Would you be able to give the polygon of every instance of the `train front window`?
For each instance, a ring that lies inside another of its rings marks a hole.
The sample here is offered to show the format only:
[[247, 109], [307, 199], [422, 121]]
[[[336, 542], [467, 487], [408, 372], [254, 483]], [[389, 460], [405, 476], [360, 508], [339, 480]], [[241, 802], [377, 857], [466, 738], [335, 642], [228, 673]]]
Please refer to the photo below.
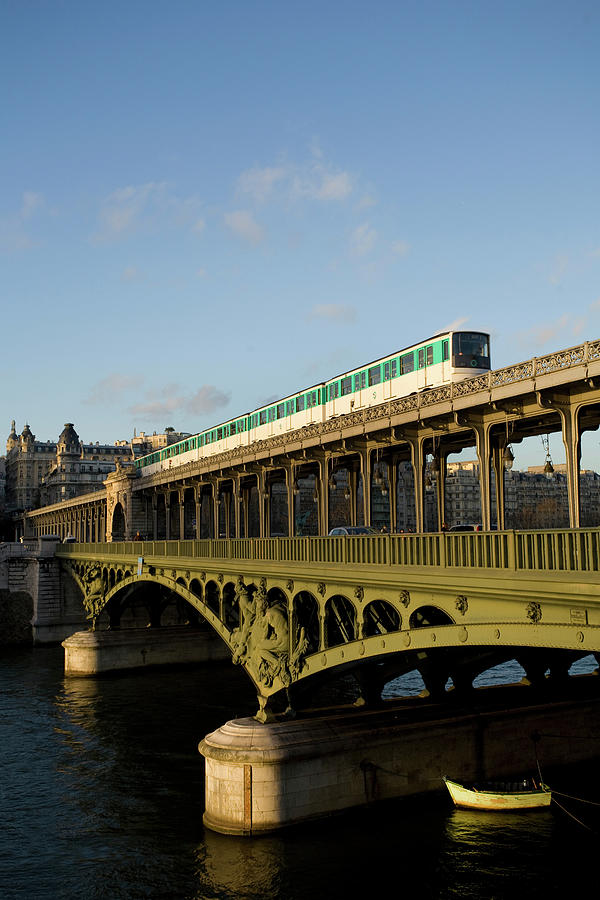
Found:
[[461, 332], [453, 333], [452, 340], [452, 363], [454, 367], [461, 368], [471, 368], [490, 369], [489, 346], [489, 338], [487, 334], [479, 333]]

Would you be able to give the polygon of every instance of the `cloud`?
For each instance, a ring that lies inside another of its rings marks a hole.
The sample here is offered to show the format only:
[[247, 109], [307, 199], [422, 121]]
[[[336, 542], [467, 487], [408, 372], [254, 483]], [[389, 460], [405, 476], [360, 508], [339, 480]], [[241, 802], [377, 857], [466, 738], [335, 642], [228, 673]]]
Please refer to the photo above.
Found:
[[570, 316], [565, 314], [557, 320], [536, 325], [525, 331], [518, 334], [519, 341], [529, 347], [540, 348], [556, 338], [560, 335], [564, 336], [565, 332], [569, 329]]
[[258, 203], [263, 203], [272, 192], [275, 184], [285, 178], [287, 173], [285, 168], [281, 167], [266, 167], [264, 168], [255, 168], [247, 170], [240, 175], [238, 181], [238, 190], [242, 193], [249, 194], [254, 201]]
[[93, 405], [105, 405], [111, 403], [128, 391], [139, 388], [143, 380], [140, 376], [117, 373], [112, 373], [93, 385], [88, 396], [83, 402]]
[[[312, 151], [310, 160], [298, 163], [287, 162], [283, 164], [261, 167], [257, 166], [243, 171], [237, 179], [237, 192], [246, 196], [254, 203], [261, 204], [275, 197], [286, 202], [294, 202], [306, 199], [327, 202], [341, 201], [354, 191], [354, 177], [348, 172], [334, 167], [323, 160], [321, 152]], [[369, 198], [363, 198], [363, 204], [370, 205], [373, 201]]]
[[315, 163], [309, 169], [297, 171], [292, 179], [291, 194], [292, 199], [304, 198], [327, 201], [343, 200], [353, 191], [353, 180], [350, 174], [344, 171], [333, 172], [321, 163]]
[[132, 185], [117, 189], [104, 200], [100, 213], [100, 231], [105, 237], [118, 236], [135, 228], [138, 224], [143, 214], [147, 213], [150, 207], [158, 202], [166, 187], [164, 183], [152, 182], [136, 186]]
[[344, 324], [349, 324], [355, 321], [356, 317], [356, 310], [353, 306], [340, 304], [330, 303], [332, 304], [320, 304], [313, 306], [308, 316], [309, 319], [319, 319], [332, 321]]
[[157, 395], [150, 392], [146, 392], [145, 400], [132, 405], [128, 410], [130, 414], [144, 418], [148, 418], [160, 416], [167, 416], [183, 408], [185, 404], [185, 396], [182, 394], [179, 386], [175, 384], [167, 384], [160, 389]]
[[435, 332], [435, 334], [442, 334], [451, 331], [457, 331], [462, 329], [465, 324], [469, 321], [469, 317], [460, 317], [453, 320], [449, 324]]
[[227, 226], [235, 236], [253, 245], [257, 245], [263, 241], [265, 236], [264, 229], [254, 219], [250, 212], [242, 210], [239, 210], [224, 214], [224, 221]]
[[377, 200], [373, 196], [369, 194], [365, 194], [360, 200], [357, 204], [356, 208], [359, 210], [370, 208], [377, 205]]
[[205, 226], [204, 220], [198, 217], [199, 201], [194, 197], [181, 198], [172, 192], [167, 182], [149, 182], [139, 185], [131, 185], [117, 188], [103, 200], [100, 207], [98, 229], [91, 239], [95, 243], [100, 243], [118, 240], [138, 231], [166, 227], [173, 228], [190, 227], [197, 233], [201, 233]]
[[392, 243], [391, 248], [393, 254], [400, 257], [403, 257], [407, 255], [411, 247], [405, 242], [401, 240], [397, 240]]
[[351, 249], [353, 254], [357, 256], [363, 256], [371, 252], [374, 247], [377, 237], [377, 231], [368, 223], [363, 223], [353, 230], [351, 237]]
[[190, 396], [185, 393], [178, 384], [168, 384], [156, 391], [146, 391], [144, 400], [130, 406], [128, 411], [131, 415], [144, 419], [154, 419], [158, 417], [170, 416], [176, 413], [194, 416], [213, 412], [229, 404], [231, 395], [213, 385], [203, 385], [195, 393]]
[[565, 254], [557, 254], [554, 260], [548, 279], [551, 284], [555, 285], [559, 285], [562, 281], [569, 265], [569, 257]]
[[225, 392], [212, 385], [203, 385], [186, 401], [185, 405], [186, 411], [195, 414], [200, 414], [213, 412], [222, 407], [227, 406], [231, 398], [230, 392]]
[[35, 242], [27, 232], [26, 227], [35, 214], [45, 207], [45, 201], [42, 194], [31, 191], [25, 191], [22, 196], [21, 204], [18, 210], [0, 219], [0, 251], [9, 253], [27, 250], [35, 246]]
[[29, 219], [33, 214], [37, 210], [44, 206], [44, 199], [41, 194], [30, 191], [26, 191], [23, 195], [20, 217], [23, 221]]
[[141, 279], [141, 274], [139, 270], [135, 266], [131, 265], [124, 268], [121, 274], [121, 279], [123, 282], [130, 283]]

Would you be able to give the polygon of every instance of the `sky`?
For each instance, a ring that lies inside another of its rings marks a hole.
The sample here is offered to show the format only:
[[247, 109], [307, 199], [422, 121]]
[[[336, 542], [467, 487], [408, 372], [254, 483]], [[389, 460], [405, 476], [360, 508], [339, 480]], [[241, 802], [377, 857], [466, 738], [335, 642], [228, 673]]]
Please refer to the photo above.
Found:
[[[167, 427], [195, 432], [455, 326], [491, 333], [492, 366], [500, 367], [600, 337], [600, 5], [590, 2], [375, 0], [367, 2], [134, 0], [3, 0], [0, 4], [0, 279], [4, 368], [0, 415], [7, 437], [14, 418], [19, 433], [27, 421], [39, 440], [56, 440], [65, 422], [73, 422], [82, 440], [107, 443]], [[583, 463], [600, 467], [599, 434], [585, 437]], [[529, 455], [516, 446], [517, 464], [543, 464], [542, 444], [536, 438]], [[564, 459], [559, 435], [550, 444], [555, 462]]]

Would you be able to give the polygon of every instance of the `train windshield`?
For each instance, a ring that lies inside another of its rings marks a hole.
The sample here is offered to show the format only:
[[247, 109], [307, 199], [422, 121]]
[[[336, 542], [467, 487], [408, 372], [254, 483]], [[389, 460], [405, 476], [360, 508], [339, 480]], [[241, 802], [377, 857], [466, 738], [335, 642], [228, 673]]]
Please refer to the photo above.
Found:
[[490, 369], [489, 342], [489, 336], [485, 333], [457, 332], [453, 334], [452, 341], [453, 352], [452, 355], [452, 363], [454, 367], [461, 368], [469, 368]]

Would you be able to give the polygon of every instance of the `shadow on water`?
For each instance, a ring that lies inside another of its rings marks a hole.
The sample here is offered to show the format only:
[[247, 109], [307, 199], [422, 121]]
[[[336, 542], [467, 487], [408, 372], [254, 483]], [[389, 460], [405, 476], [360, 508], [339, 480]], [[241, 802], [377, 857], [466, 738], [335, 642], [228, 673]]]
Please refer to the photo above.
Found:
[[[254, 839], [224, 836], [205, 830], [201, 822], [204, 803], [204, 763], [197, 750], [198, 740], [230, 718], [253, 713], [256, 699], [242, 671], [231, 666], [146, 671], [98, 679], [64, 678], [62, 650], [10, 651], [0, 657], [0, 750], [2, 837], [0, 844], [0, 883], [3, 900], [60, 898], [64, 900], [137, 900], [143, 898], [262, 900], [372, 896], [406, 892], [424, 898], [505, 898], [557, 896], [558, 884], [563, 892], [576, 871], [580, 880], [595, 861], [599, 840], [556, 811], [497, 815], [453, 810], [445, 791], [421, 800], [396, 801]], [[593, 766], [566, 787], [584, 791], [597, 776]]]

